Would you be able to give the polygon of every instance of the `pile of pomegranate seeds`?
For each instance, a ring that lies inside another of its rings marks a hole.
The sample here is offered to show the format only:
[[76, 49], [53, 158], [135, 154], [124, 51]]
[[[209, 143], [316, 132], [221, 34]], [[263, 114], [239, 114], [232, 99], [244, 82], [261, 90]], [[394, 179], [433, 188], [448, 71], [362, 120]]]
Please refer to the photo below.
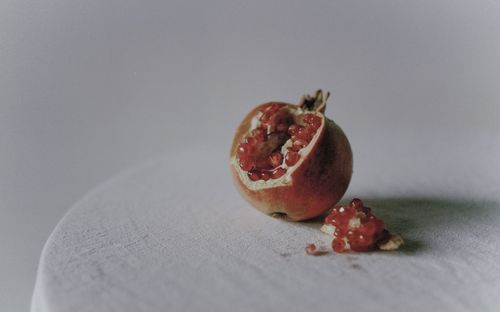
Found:
[[[299, 151], [307, 146], [311, 141], [319, 128], [321, 127], [322, 119], [315, 114], [309, 113], [295, 116], [291, 113], [289, 108], [282, 104], [275, 103], [271, 103], [262, 108], [258, 126], [250, 132], [238, 146], [237, 151], [239, 163], [242, 170], [246, 171], [250, 180], [255, 181], [262, 180], [277, 179], [281, 177], [287, 172], [287, 168], [295, 165], [300, 159]], [[282, 152], [282, 146], [290, 141], [291, 143], [284, 154]]]
[[[370, 208], [364, 206], [360, 199], [354, 198], [348, 206], [336, 206], [326, 218], [323, 226], [321, 230], [329, 234], [333, 234], [332, 249], [337, 252], [356, 251], [369, 251], [374, 249], [378, 246], [381, 250], [396, 250], [403, 242], [399, 235], [391, 235], [385, 228], [384, 222], [373, 215]], [[390, 240], [391, 248], [384, 248]]]

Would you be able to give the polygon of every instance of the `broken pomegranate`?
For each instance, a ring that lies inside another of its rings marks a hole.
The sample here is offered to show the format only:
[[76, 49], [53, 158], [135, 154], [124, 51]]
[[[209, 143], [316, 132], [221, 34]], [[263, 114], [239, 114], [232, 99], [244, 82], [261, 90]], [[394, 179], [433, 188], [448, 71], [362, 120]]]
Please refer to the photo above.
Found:
[[326, 218], [321, 230], [322, 231], [333, 236], [332, 249], [337, 252], [358, 251], [370, 251], [377, 248], [381, 250], [397, 250], [403, 242], [402, 238], [398, 235], [393, 235], [386, 229], [383, 221], [375, 216], [369, 207], [364, 206], [363, 202], [356, 198], [351, 201], [350, 205], [334, 207], [331, 212]]
[[252, 110], [244, 119], [238, 128], [232, 144], [230, 155], [231, 169], [236, 186], [245, 199], [261, 211], [270, 215], [281, 216], [294, 221], [309, 219], [320, 215], [338, 202], [347, 189], [352, 173], [352, 154], [349, 142], [340, 127], [324, 116], [327, 96], [319, 89], [314, 96], [303, 96], [298, 105], [276, 102], [265, 103]]

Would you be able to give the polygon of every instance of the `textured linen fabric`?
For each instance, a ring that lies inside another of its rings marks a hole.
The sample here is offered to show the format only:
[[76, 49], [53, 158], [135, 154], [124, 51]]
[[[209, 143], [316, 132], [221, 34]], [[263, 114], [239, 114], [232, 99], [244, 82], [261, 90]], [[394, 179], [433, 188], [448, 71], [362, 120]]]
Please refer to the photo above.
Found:
[[[452, 199], [416, 196], [364, 197], [365, 204], [385, 220], [388, 227], [405, 238], [406, 244], [400, 251], [338, 254], [331, 252], [316, 257], [308, 256], [303, 249], [307, 243], [314, 243], [329, 251], [330, 238], [319, 231], [321, 220], [291, 223], [269, 217], [252, 208], [241, 199], [232, 185], [228, 170], [225, 151], [204, 148], [206, 158], [200, 158], [195, 149], [162, 156], [117, 176], [94, 190], [73, 207], [59, 224], [46, 244], [42, 255], [32, 303], [32, 312], [93, 311], [325, 311], [498, 311], [500, 287], [500, 227], [500, 206], [496, 200], [468, 199]], [[394, 189], [396, 182], [382, 179], [378, 189]], [[363, 194], [363, 187], [353, 188], [357, 194]], [[423, 177], [427, 170], [422, 166]]]

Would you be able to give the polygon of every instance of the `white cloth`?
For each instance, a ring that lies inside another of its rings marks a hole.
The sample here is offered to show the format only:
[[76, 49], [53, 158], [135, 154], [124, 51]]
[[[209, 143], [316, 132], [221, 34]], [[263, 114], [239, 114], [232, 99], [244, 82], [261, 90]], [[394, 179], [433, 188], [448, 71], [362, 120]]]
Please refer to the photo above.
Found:
[[[58, 225], [45, 246], [41, 259], [32, 305], [32, 312], [135, 311], [394, 311], [499, 311], [500, 277], [500, 227], [500, 207], [497, 202], [479, 199], [468, 200], [413, 196], [395, 195], [362, 198], [385, 221], [388, 227], [404, 237], [406, 244], [402, 251], [341, 254], [330, 252], [322, 256], [314, 257], [306, 255], [304, 248], [308, 243], [315, 243], [329, 251], [330, 238], [319, 231], [321, 220], [298, 223], [289, 223], [269, 217], [252, 208], [240, 198], [231, 182], [225, 150], [196, 148], [161, 157], [116, 177], [96, 189], [74, 206]], [[400, 180], [380, 177], [378, 187], [381, 193], [394, 193]], [[413, 176], [413, 184], [423, 183], [431, 175], [432, 166], [422, 162], [419, 176]], [[358, 177], [348, 196], [363, 194], [362, 175]], [[450, 195], [468, 184], [466, 179], [461, 186], [451, 187]]]

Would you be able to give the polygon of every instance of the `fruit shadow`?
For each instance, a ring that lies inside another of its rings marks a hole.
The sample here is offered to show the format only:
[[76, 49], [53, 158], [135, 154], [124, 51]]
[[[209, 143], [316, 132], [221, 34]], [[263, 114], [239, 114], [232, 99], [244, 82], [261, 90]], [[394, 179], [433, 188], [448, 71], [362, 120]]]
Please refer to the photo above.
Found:
[[[444, 227], [459, 230], [463, 227], [467, 226], [467, 222], [473, 221], [473, 219], [482, 219], [487, 218], [491, 208], [498, 205], [491, 202], [475, 202], [471, 200], [455, 200], [439, 198], [413, 197], [404, 198], [376, 197], [364, 197], [363, 201], [365, 205], [372, 208], [375, 215], [383, 219], [387, 227], [391, 232], [400, 234], [404, 238], [405, 243], [399, 252], [408, 254], [419, 253], [431, 248], [432, 244], [429, 240], [430, 235], [425, 235], [425, 233], [431, 232], [438, 227]], [[300, 222], [302, 226], [319, 229], [323, 223], [324, 219], [326, 215], [311, 220]]]

